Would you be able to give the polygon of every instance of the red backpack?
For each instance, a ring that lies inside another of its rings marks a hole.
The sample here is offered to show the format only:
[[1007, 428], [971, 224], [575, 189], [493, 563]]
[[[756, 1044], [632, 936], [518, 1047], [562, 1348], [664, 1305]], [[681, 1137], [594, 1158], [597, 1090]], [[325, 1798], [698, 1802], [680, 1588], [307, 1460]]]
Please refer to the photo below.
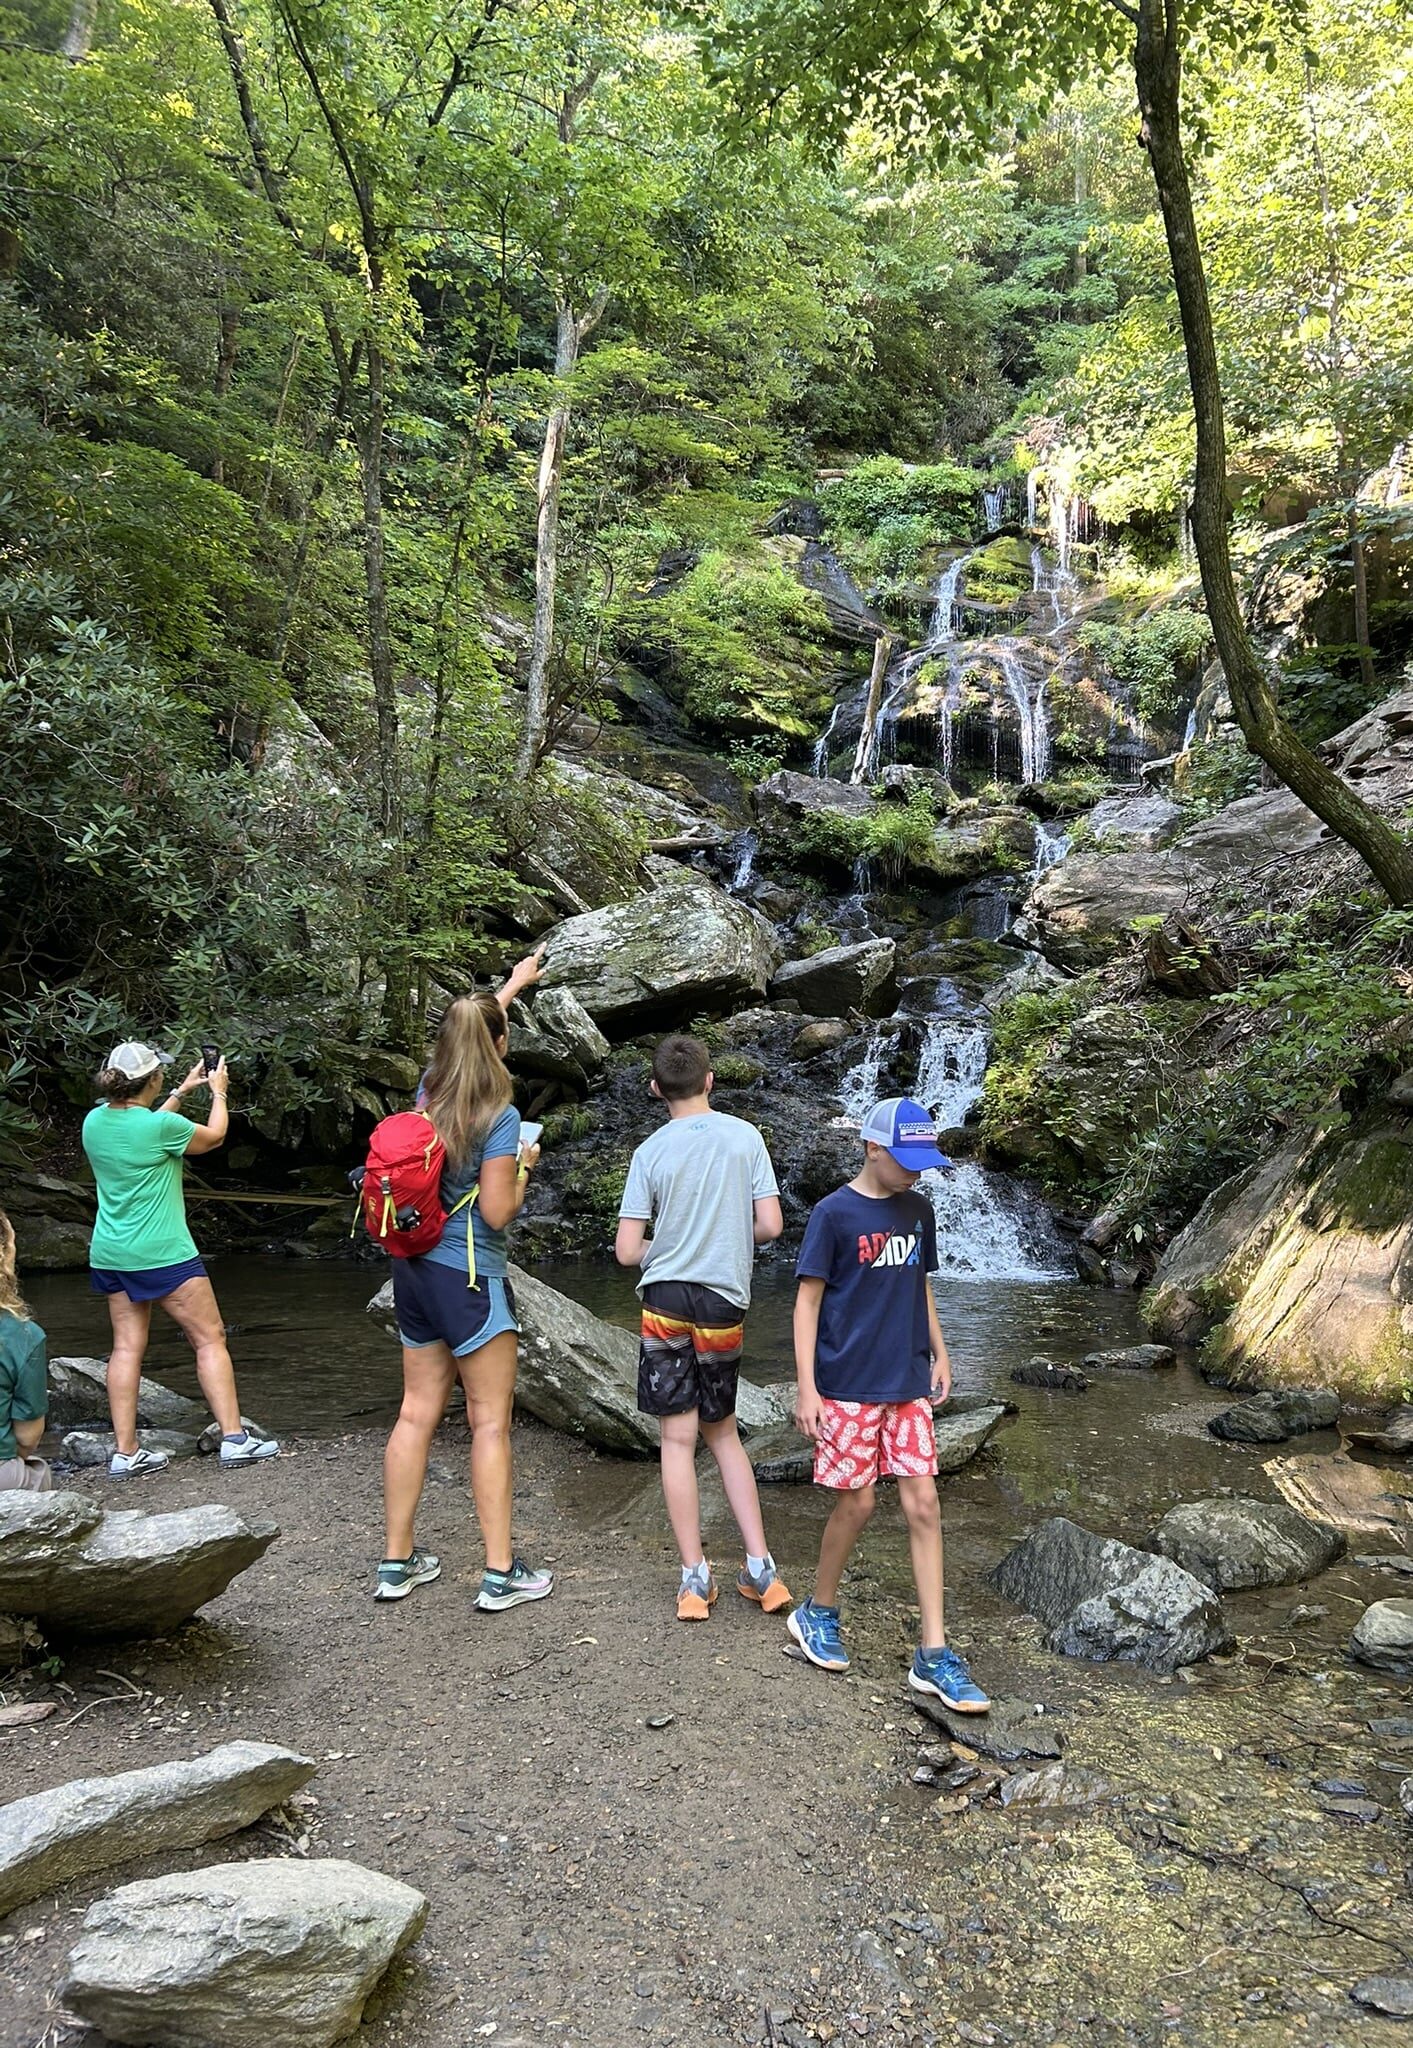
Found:
[[[441, 1239], [448, 1215], [441, 1202], [440, 1183], [446, 1160], [445, 1146], [424, 1111], [414, 1110], [386, 1116], [371, 1132], [359, 1197], [364, 1224], [370, 1236], [393, 1258], [417, 1257], [427, 1252]], [[474, 1201], [476, 1188], [455, 1207]]]

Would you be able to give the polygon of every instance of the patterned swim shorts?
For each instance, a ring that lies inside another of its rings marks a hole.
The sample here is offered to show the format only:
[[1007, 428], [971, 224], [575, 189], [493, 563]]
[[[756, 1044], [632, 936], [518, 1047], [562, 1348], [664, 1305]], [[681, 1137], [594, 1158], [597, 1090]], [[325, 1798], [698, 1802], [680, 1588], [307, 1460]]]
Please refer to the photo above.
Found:
[[863, 1403], [824, 1398], [821, 1433], [815, 1444], [814, 1483], [835, 1490], [857, 1490], [872, 1485], [881, 1478], [937, 1475], [933, 1408], [927, 1399], [898, 1403]]
[[659, 1282], [643, 1288], [637, 1406], [641, 1412], [662, 1418], [697, 1410], [702, 1421], [717, 1422], [734, 1413], [743, 1341], [744, 1311], [708, 1287], [684, 1282]]

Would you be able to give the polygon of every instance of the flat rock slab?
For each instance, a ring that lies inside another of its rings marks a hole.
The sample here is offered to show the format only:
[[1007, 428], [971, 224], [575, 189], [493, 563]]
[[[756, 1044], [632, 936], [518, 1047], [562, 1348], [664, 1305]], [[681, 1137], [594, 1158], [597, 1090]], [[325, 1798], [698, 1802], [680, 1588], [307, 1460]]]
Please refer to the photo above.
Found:
[[1086, 1373], [1077, 1366], [1054, 1362], [1041, 1357], [1036, 1357], [1011, 1370], [1009, 1377], [1013, 1383], [1046, 1391], [1058, 1391], [1068, 1393], [1083, 1393], [1088, 1391], [1091, 1383]]
[[273, 1520], [245, 1516], [221, 1503], [161, 1514], [105, 1511], [86, 1496], [57, 1491], [47, 1494], [0, 1494], [0, 1613], [32, 1617], [50, 1634], [120, 1637], [162, 1634], [190, 1618], [268, 1548], [280, 1532]]
[[1263, 1469], [1284, 1499], [1311, 1520], [1325, 1522], [1359, 1534], [1399, 1538], [1413, 1534], [1413, 1475], [1404, 1469], [1372, 1466], [1342, 1454], [1305, 1453], [1264, 1462]]
[[814, 1445], [791, 1427], [782, 1428], [750, 1438], [746, 1445], [747, 1453], [759, 1484], [808, 1484], [813, 1478]]
[[[71, 1430], [62, 1438], [62, 1449], [66, 1460], [80, 1469], [105, 1469], [116, 1447], [116, 1439], [111, 1432]], [[197, 1456], [200, 1446], [196, 1435], [171, 1430], [143, 1428], [142, 1435], [143, 1448], [164, 1452], [174, 1460]]]
[[[522, 1330], [515, 1393], [516, 1406], [548, 1425], [622, 1456], [656, 1456], [660, 1444], [657, 1422], [637, 1409], [638, 1338], [629, 1331], [599, 1317], [522, 1268], [512, 1265], [508, 1272]], [[739, 1382], [737, 1413], [743, 1434], [780, 1429], [787, 1413], [778, 1395], [744, 1378]], [[392, 1283], [389, 1279], [368, 1304], [368, 1311], [396, 1332]]]
[[1355, 1555], [1353, 1563], [1364, 1568], [1386, 1570], [1396, 1575], [1413, 1577], [1413, 1555], [1403, 1552], [1389, 1553], [1368, 1553]]
[[955, 1741], [999, 1762], [1009, 1763], [1030, 1759], [1059, 1759], [1063, 1748], [1063, 1735], [1045, 1716], [1037, 1715], [1031, 1702], [1016, 1698], [995, 1698], [988, 1713], [974, 1716], [955, 1713], [932, 1695], [910, 1693], [911, 1705]]
[[1244, 1499], [1213, 1499], [1179, 1505], [1163, 1517], [1152, 1534], [1152, 1547], [1219, 1593], [1301, 1582], [1319, 1573], [1344, 1553], [1347, 1540], [1340, 1530], [1311, 1521], [1287, 1505]]
[[1144, 1371], [1161, 1370], [1176, 1366], [1177, 1352], [1169, 1345], [1150, 1343], [1094, 1352], [1084, 1356], [1083, 1365], [1090, 1370], [1121, 1370]]
[[0, 1807], [0, 1915], [72, 1880], [154, 1852], [190, 1848], [245, 1828], [308, 1782], [318, 1767], [312, 1760], [275, 1745], [234, 1740], [188, 1762], [175, 1762], [71, 1782]]
[[1389, 1599], [1374, 1603], [1367, 1608], [1352, 1632], [1350, 1643], [1351, 1654], [1360, 1662], [1372, 1668], [1398, 1676], [1413, 1677], [1413, 1599]]
[[1164, 1675], [1232, 1646], [1232, 1632], [1218, 1599], [1206, 1585], [1171, 1561], [1098, 1536], [1058, 1516], [1039, 1525], [999, 1563], [990, 1582], [1004, 1596], [1042, 1621], [1051, 1649], [1090, 1660], [1139, 1662]]
[[[62, 1429], [94, 1423], [109, 1425], [105, 1360], [78, 1356], [63, 1356], [48, 1361], [49, 1426]], [[138, 1420], [140, 1427], [166, 1429], [198, 1435], [210, 1419], [203, 1405], [143, 1376], [138, 1387]]]
[[356, 2031], [369, 1996], [397, 1955], [421, 1935], [428, 1903], [414, 1888], [346, 1860], [264, 1859], [183, 1873], [124, 1886], [91, 1906], [69, 1960], [62, 2001], [115, 2042], [181, 2048], [324, 2048]]
[[1262, 1393], [1233, 1406], [1208, 1421], [1208, 1431], [1219, 1439], [1259, 1444], [1282, 1442], [1299, 1435], [1335, 1426], [1339, 1411], [1338, 1397], [1330, 1390], [1286, 1389]]
[[1019, 1772], [1006, 1779], [1000, 1787], [1000, 1800], [1003, 1807], [1020, 1806], [1049, 1810], [1082, 1809], [1113, 1798], [1116, 1788], [1097, 1771], [1053, 1762], [1038, 1769]]
[[1404, 2019], [1413, 2018], [1413, 1976], [1398, 1976], [1385, 1975], [1368, 1977], [1352, 1988], [1350, 1995], [1355, 2002], [1368, 2009], [1390, 2017]]
[[991, 1438], [1008, 1412], [1004, 1404], [997, 1403], [955, 1416], [939, 1416], [934, 1423], [939, 1474], [950, 1474], [961, 1469], [971, 1461]]
[[1399, 1456], [1413, 1454], [1413, 1406], [1405, 1404], [1387, 1415], [1379, 1427], [1371, 1430], [1351, 1430], [1346, 1433], [1346, 1441], [1361, 1448]]

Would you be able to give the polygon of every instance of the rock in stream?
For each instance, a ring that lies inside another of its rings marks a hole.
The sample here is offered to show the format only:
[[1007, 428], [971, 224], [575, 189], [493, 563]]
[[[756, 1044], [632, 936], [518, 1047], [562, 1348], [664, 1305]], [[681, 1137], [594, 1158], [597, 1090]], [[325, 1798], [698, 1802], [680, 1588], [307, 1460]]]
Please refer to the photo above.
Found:
[[1312, 1522], [1287, 1505], [1244, 1499], [1211, 1499], [1175, 1506], [1157, 1525], [1151, 1539], [1153, 1548], [1218, 1592], [1296, 1583], [1314, 1576], [1345, 1553], [1346, 1537], [1333, 1527]]
[[1098, 1536], [1059, 1516], [1039, 1525], [999, 1563], [990, 1582], [1005, 1597], [1035, 1616], [1045, 1628], [1050, 1647], [1062, 1653], [1099, 1661], [1139, 1662], [1164, 1675], [1232, 1646], [1232, 1631], [1218, 1599], [1207, 1586], [1171, 1561]]

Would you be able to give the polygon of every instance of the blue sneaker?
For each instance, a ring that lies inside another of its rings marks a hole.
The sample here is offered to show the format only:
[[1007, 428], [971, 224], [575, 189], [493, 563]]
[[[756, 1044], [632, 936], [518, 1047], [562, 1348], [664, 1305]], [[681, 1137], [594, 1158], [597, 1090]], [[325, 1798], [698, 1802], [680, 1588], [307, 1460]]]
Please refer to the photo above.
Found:
[[909, 1677], [909, 1687], [916, 1692], [935, 1695], [951, 1710], [965, 1714], [980, 1714], [988, 1711], [991, 1703], [983, 1691], [974, 1683], [962, 1658], [948, 1646], [933, 1650], [917, 1649]]
[[841, 1672], [849, 1668], [850, 1660], [841, 1640], [838, 1608], [819, 1606], [811, 1598], [791, 1612], [787, 1619], [787, 1629], [808, 1660], [822, 1670]]

